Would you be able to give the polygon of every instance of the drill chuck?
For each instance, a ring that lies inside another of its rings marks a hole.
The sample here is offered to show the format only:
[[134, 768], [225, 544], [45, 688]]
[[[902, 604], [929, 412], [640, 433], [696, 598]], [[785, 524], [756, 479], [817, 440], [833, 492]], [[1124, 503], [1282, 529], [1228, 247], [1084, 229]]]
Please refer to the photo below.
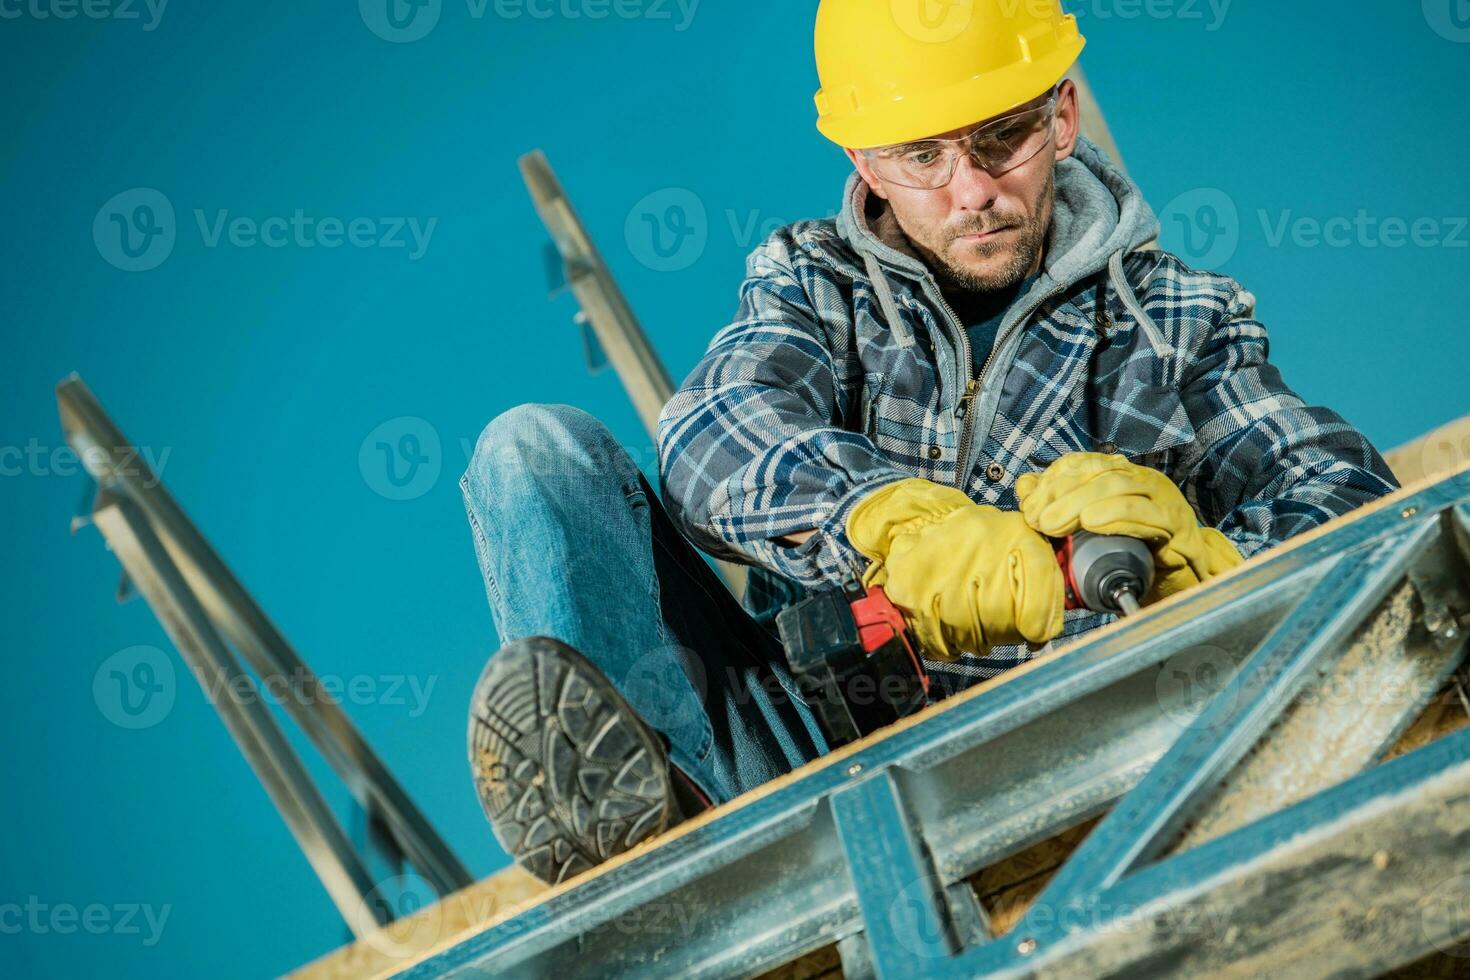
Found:
[[1124, 614], [1131, 614], [1139, 611], [1139, 602], [1152, 586], [1155, 571], [1152, 552], [1144, 542], [1130, 537], [1101, 535], [1083, 531], [1072, 536], [1067, 544], [1064, 568], [1069, 589], [1080, 604], [1095, 611]]

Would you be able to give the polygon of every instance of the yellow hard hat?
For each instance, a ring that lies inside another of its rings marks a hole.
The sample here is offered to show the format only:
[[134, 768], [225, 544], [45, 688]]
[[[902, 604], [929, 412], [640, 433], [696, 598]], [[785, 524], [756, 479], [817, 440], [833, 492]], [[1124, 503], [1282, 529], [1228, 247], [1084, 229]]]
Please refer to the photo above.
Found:
[[1073, 15], [1064, 15], [1059, 0], [821, 0], [816, 19], [815, 52], [821, 89], [815, 94], [819, 131], [838, 145], [858, 149], [901, 143], [941, 134], [997, 115], [1042, 95], [1061, 79], [1085, 45]]

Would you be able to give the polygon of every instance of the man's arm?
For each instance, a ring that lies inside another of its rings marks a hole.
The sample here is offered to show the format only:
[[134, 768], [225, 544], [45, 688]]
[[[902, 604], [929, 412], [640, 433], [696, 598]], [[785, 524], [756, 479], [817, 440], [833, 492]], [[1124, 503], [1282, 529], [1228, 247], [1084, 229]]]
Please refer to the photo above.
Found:
[[1231, 291], [1222, 318], [1187, 369], [1180, 394], [1203, 451], [1182, 482], [1187, 498], [1197, 506], [1203, 520], [1226, 534], [1246, 557], [1393, 491], [1399, 485], [1381, 456], [1361, 433], [1330, 409], [1309, 406], [1286, 385], [1277, 369], [1268, 362], [1269, 342], [1265, 326], [1254, 318], [1255, 298], [1231, 279]]
[[890, 463], [866, 436], [839, 425], [844, 391], [818, 313], [792, 264], [790, 236], [779, 230], [749, 257], [735, 320], [720, 332], [662, 412], [658, 429], [663, 502], [678, 527], [701, 548], [718, 557], [762, 565], [807, 587], [838, 582], [845, 573], [861, 572], [866, 562], [846, 538], [845, 522], [856, 501], [881, 485], [913, 476]]

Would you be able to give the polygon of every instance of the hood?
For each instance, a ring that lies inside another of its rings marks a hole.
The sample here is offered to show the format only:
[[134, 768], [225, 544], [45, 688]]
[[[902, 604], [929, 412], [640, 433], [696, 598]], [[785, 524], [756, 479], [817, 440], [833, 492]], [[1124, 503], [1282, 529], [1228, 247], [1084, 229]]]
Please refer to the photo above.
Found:
[[[1018, 297], [1017, 308], [1030, 308], [1037, 296], [1064, 290], [1106, 269], [1115, 288], [1154, 346], [1167, 353], [1168, 348], [1156, 326], [1142, 310], [1122, 271], [1123, 256], [1155, 240], [1159, 232], [1158, 220], [1137, 187], [1096, 144], [1079, 135], [1073, 154], [1057, 165], [1055, 203], [1041, 275], [1024, 297]], [[891, 324], [901, 322], [893, 313], [885, 269], [924, 280], [932, 275], [904, 236], [887, 202], [873, 194], [856, 170], [849, 175], [844, 192], [844, 204], [837, 217], [837, 230], [863, 258]]]

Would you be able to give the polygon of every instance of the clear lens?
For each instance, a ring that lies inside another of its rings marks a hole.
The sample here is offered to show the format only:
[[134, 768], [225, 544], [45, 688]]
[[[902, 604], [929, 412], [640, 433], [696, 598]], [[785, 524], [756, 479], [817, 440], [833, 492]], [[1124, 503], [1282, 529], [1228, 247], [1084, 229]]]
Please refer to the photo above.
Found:
[[950, 139], [928, 139], [872, 151], [866, 155], [875, 173], [883, 180], [902, 186], [924, 189], [935, 189], [949, 184], [961, 156], [967, 153], [993, 177], [998, 177], [1035, 157], [1050, 140], [1056, 100], [1050, 99], [1041, 106], [999, 119], [966, 135]]

